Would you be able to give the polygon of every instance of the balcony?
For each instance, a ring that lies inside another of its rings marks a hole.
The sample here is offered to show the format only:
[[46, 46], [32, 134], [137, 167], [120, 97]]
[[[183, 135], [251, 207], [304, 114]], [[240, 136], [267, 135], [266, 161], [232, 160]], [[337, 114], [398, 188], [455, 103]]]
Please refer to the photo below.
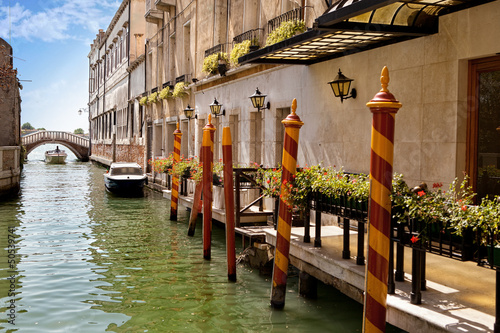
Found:
[[152, 6], [151, 0], [146, 0], [146, 9], [145, 18], [147, 22], [156, 24], [160, 24], [163, 20], [163, 12], [157, 9], [155, 5], [153, 4]]
[[268, 21], [268, 34], [269, 34], [280, 26], [282, 22], [284, 22], [292, 20], [303, 20], [304, 18], [304, 11], [305, 7], [298, 7], [280, 15]]
[[171, 8], [175, 7], [176, 3], [176, 0], [155, 0], [155, 3], [156, 7], [158, 10], [167, 11]]
[[205, 50], [205, 57], [209, 56], [209, 55], [218, 53], [222, 52], [226, 52], [226, 45], [224, 44], [219, 44], [209, 49]]
[[246, 40], [250, 40], [251, 42], [251, 46], [259, 46], [262, 39], [263, 31], [265, 29], [257, 28], [259, 29], [255, 29], [249, 30], [241, 34], [234, 37], [233, 40], [233, 45], [236, 44], [240, 43]]

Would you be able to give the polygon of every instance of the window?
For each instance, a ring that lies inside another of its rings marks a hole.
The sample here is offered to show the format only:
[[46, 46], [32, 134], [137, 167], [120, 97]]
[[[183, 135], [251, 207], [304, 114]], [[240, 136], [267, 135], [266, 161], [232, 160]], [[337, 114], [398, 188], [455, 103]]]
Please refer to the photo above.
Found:
[[467, 134], [466, 172], [470, 175], [473, 188], [478, 194], [478, 199], [488, 196], [500, 195], [500, 94], [500, 56], [486, 58], [469, 61], [469, 91], [470, 101], [468, 107]]
[[125, 108], [118, 111], [117, 112], [117, 139], [123, 139], [127, 138], [127, 109]]

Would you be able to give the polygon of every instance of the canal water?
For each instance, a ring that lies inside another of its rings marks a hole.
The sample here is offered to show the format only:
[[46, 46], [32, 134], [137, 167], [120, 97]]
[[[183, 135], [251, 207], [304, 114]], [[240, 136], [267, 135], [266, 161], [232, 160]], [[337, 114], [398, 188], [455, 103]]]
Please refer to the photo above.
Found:
[[[147, 190], [141, 198], [121, 198], [108, 194], [104, 188], [103, 178], [104, 168], [80, 162], [70, 153], [65, 165], [46, 165], [43, 161], [43, 152], [56, 146], [44, 145], [32, 152], [23, 171], [20, 198], [0, 203], [0, 332], [233, 332], [361, 332], [362, 306], [328, 286], [320, 285], [318, 300], [308, 300], [298, 295], [297, 276], [290, 277], [284, 310], [273, 310], [270, 306], [271, 279], [242, 264], [237, 267], [237, 282], [228, 282], [225, 255], [224, 231], [216, 226], [213, 230], [212, 261], [204, 260], [201, 233], [201, 223], [197, 225], [195, 237], [187, 237], [188, 212], [181, 207], [178, 221], [169, 221], [170, 205], [159, 193]], [[387, 332], [402, 332], [392, 326]]]

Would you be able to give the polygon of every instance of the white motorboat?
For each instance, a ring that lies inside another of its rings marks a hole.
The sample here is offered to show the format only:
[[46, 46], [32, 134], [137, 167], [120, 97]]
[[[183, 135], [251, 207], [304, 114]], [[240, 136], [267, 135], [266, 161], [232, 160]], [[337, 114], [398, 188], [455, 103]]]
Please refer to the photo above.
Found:
[[111, 164], [110, 168], [107, 173], [104, 174], [104, 180], [106, 189], [111, 192], [119, 194], [124, 194], [142, 192], [144, 185], [147, 184], [147, 175], [143, 173], [143, 171], [139, 164], [126, 162], [116, 162]]

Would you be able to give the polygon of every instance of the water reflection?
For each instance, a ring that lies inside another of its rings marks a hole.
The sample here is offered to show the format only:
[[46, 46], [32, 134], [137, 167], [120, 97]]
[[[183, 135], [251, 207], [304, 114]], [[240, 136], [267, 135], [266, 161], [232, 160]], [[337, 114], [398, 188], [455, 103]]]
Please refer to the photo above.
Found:
[[[48, 165], [31, 157], [23, 172], [20, 199], [0, 203], [0, 330], [11, 332], [189, 332], [302, 332], [309, 331], [354, 332], [361, 330], [362, 306], [330, 288], [321, 285], [319, 300], [311, 301], [298, 296], [297, 277], [289, 277], [286, 310], [274, 312], [269, 305], [271, 280], [244, 266], [238, 266], [238, 279], [236, 283], [228, 282], [225, 255], [224, 230], [213, 228], [212, 261], [204, 261], [200, 224], [198, 224], [195, 237], [187, 237], [187, 211], [179, 210], [178, 221], [169, 221], [170, 208], [169, 201], [162, 198], [161, 194], [146, 190], [143, 198], [123, 198], [108, 194], [104, 189], [103, 176], [105, 169], [69, 158], [66, 165]], [[6, 231], [10, 225], [15, 226], [17, 253], [16, 326], [10, 325], [5, 316], [10, 299], [6, 293], [8, 272], [5, 261]]]

